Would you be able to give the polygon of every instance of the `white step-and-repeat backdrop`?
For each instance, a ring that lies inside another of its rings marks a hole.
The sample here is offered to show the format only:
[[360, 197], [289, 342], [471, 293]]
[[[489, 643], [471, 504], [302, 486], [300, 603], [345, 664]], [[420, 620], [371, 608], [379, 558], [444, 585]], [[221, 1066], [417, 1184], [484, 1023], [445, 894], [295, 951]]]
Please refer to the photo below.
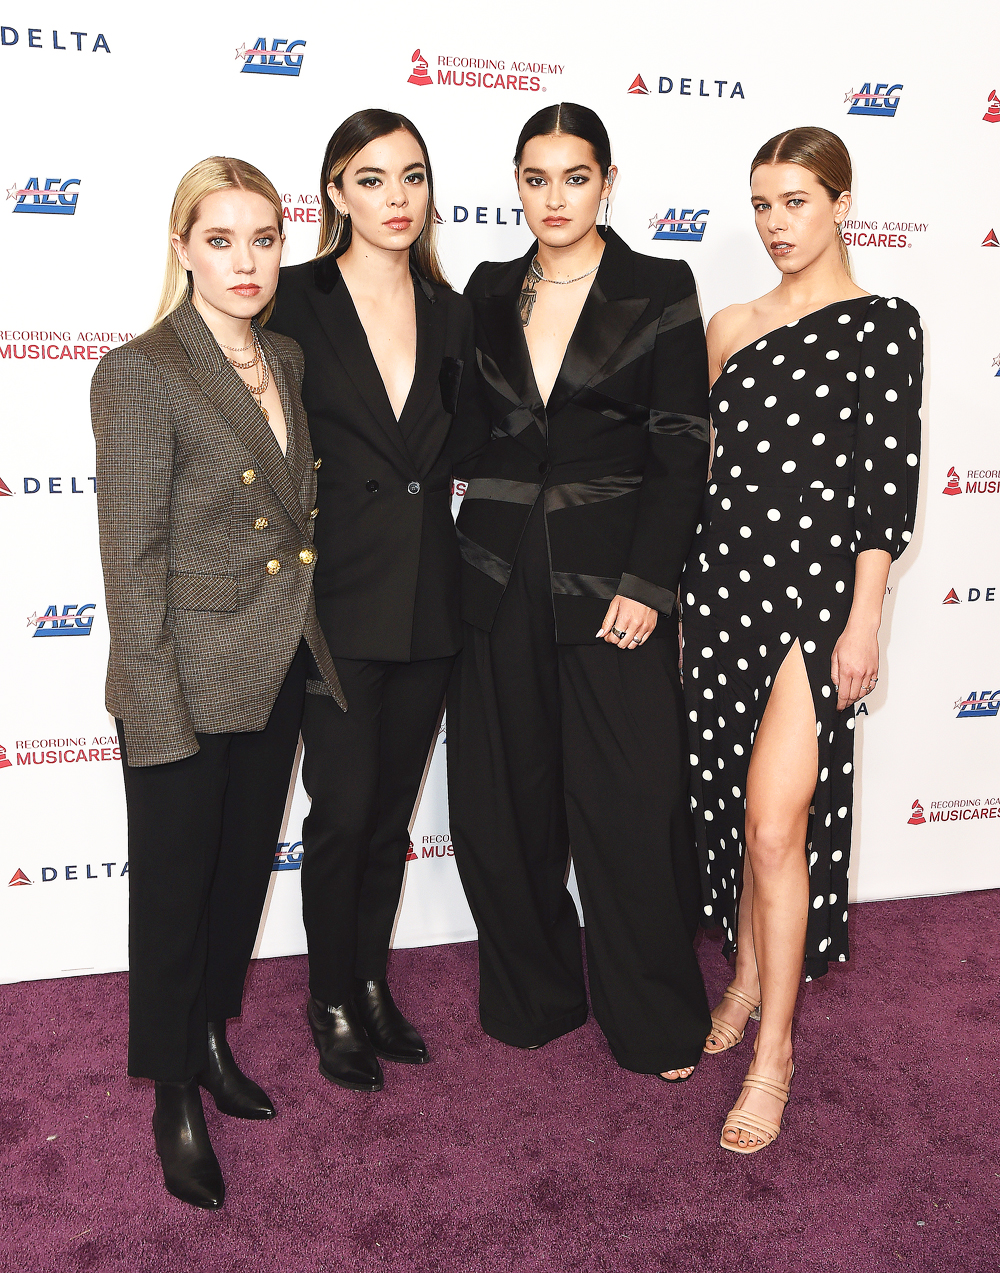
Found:
[[[611, 223], [638, 252], [686, 258], [698, 277], [705, 313], [767, 291], [776, 279], [754, 232], [746, 179], [750, 159], [764, 139], [789, 126], [818, 123], [841, 134], [856, 161], [855, 207], [846, 228], [859, 282], [870, 291], [904, 296], [921, 310], [927, 334], [926, 438], [918, 531], [890, 579], [882, 676], [861, 717], [853, 895], [862, 900], [1000, 886], [1000, 685], [997, 511], [1000, 506], [1000, 66], [989, 40], [994, 6], [962, 0], [949, 6], [946, 40], [927, 27], [909, 0], [886, 0], [862, 10], [801, 5], [791, 25], [742, 3], [548, 7], [515, 0], [498, 10], [449, 1], [408, 13], [318, 3], [149, 6], [14, 0], [0, 14], [0, 82], [4, 120], [0, 319], [0, 537], [4, 577], [0, 595], [0, 981], [119, 969], [126, 964], [127, 857], [120, 763], [103, 696], [107, 627], [97, 543], [89, 381], [99, 357], [149, 324], [160, 287], [168, 210], [179, 175], [212, 152], [241, 156], [262, 167], [284, 195], [288, 263], [311, 257], [318, 229], [318, 172], [327, 137], [344, 116], [365, 105], [401, 109], [425, 134], [435, 169], [442, 259], [459, 288], [479, 260], [513, 258], [529, 246], [510, 167], [515, 138], [524, 120], [543, 105], [565, 99], [589, 104], [606, 119], [620, 170]], [[454, 867], [444, 788], [442, 726], [415, 821], [396, 945], [432, 944], [475, 936]], [[260, 955], [300, 952], [299, 872], [304, 794], [296, 785], [276, 863]]]

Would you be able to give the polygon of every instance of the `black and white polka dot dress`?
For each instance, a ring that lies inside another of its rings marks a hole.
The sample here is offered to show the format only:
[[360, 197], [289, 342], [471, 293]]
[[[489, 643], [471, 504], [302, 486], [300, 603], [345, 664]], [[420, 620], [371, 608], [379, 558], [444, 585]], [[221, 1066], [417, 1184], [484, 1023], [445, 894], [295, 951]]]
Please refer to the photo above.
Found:
[[811, 881], [806, 970], [814, 976], [826, 971], [828, 961], [848, 958], [847, 883], [852, 824], [854, 711], [837, 712], [830, 657], [850, 615], [856, 552], [879, 547], [898, 557], [911, 536], [917, 496], [923, 337], [917, 310], [901, 299], [866, 296], [832, 304], [770, 333], [730, 356], [710, 395], [716, 445], [702, 522], [681, 585], [684, 634], [684, 687], [691, 743], [692, 800], [703, 870], [705, 924], [724, 928], [727, 956], [734, 950], [745, 828], [745, 786], [753, 742], [776, 673], [796, 637], [800, 643], [815, 705], [820, 770], [806, 844]]

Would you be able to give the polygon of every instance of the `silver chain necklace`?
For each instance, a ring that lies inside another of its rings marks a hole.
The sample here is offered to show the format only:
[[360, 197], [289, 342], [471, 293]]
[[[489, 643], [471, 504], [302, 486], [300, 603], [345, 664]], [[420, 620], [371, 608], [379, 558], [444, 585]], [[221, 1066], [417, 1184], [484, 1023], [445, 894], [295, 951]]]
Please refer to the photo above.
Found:
[[571, 279], [561, 280], [546, 278], [538, 267], [538, 257], [536, 255], [530, 264], [530, 270], [536, 279], [558, 285], [567, 285], [575, 282], [587, 277], [595, 272], [599, 268], [600, 262], [584, 273]]

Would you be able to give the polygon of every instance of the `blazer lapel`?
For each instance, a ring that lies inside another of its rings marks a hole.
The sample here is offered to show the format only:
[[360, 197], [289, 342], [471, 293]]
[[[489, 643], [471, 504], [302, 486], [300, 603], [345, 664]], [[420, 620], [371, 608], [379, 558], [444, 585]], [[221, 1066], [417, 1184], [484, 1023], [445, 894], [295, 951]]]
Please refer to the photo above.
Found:
[[364, 330], [348, 288], [344, 283], [334, 259], [327, 257], [320, 260], [314, 273], [317, 286], [309, 291], [309, 298], [334, 353], [393, 451], [397, 463], [408, 471], [412, 469], [412, 463], [400, 425], [393, 412]]
[[[298, 489], [275, 437], [258, 406], [242, 380], [224, 357], [216, 341], [191, 302], [187, 301], [169, 316], [173, 326], [191, 359], [190, 373], [254, 458], [255, 466], [270, 484], [286, 509], [300, 528], [305, 526], [306, 519]], [[275, 370], [280, 361], [268, 340], [265, 349], [278, 386], [287, 423], [295, 419], [283, 372]]]
[[414, 436], [414, 430], [432, 396], [436, 394], [440, 403], [440, 376], [445, 347], [447, 317], [443, 306], [439, 305], [432, 288], [417, 275], [413, 274], [417, 338], [414, 377], [399, 419], [399, 428], [418, 474], [426, 473], [439, 453], [450, 422], [440, 409], [434, 415], [439, 428], [425, 428], [422, 434]]
[[645, 312], [650, 298], [634, 296], [630, 249], [609, 229], [606, 233], [606, 245], [599, 270], [580, 314], [547, 405], [547, 412], [552, 414], [559, 410], [581, 389], [600, 376], [601, 371]]

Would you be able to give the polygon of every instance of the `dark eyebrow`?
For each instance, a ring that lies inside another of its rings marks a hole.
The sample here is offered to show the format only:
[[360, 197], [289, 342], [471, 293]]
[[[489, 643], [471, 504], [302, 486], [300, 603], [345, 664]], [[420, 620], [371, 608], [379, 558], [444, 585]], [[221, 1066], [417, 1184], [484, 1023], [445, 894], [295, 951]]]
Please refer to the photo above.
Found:
[[[363, 174], [385, 175], [385, 170], [381, 168], [368, 166], [356, 169], [354, 175]], [[403, 170], [405, 172], [418, 168], [423, 169], [426, 167], [423, 161], [414, 161], [406, 166]]]
[[[568, 175], [581, 170], [592, 171], [592, 165], [586, 163], [582, 163], [563, 170], [563, 175]], [[533, 175], [547, 175], [547, 170], [531, 167], [523, 167], [521, 172]]]

